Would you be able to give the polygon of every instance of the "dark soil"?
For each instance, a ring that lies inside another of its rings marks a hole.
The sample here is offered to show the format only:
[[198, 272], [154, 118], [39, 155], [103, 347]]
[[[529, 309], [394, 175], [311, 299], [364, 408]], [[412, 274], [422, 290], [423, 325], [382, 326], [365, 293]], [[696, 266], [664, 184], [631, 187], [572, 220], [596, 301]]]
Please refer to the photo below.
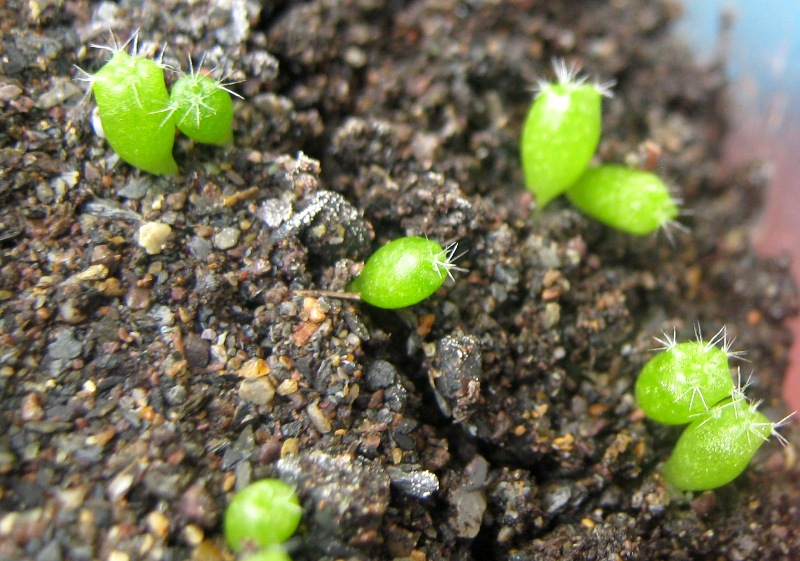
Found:
[[[769, 442], [737, 481], [713, 492], [684, 494], [668, 489], [658, 471], [680, 431], [646, 421], [632, 398], [632, 382], [663, 329], [691, 339], [697, 324], [709, 336], [725, 324], [755, 371], [750, 393], [773, 420], [786, 415], [778, 397], [790, 336], [782, 322], [797, 311], [797, 294], [785, 261], [759, 259], [749, 244], [750, 223], [761, 204], [766, 177], [757, 166], [724, 173], [717, 158], [726, 123], [722, 67], [699, 67], [667, 31], [678, 10], [673, 2], [524, 0], [510, 2], [441, 0], [264, 2], [242, 0], [93, 3], [80, 0], [10, 0], [0, 5], [0, 280], [0, 558], [41, 560], [233, 560], [220, 533], [221, 514], [235, 490], [258, 478], [277, 475], [297, 485], [306, 512], [291, 549], [295, 560], [347, 558], [432, 560], [796, 559], [800, 548], [800, 470], [794, 460], [799, 431], [786, 427], [787, 448]], [[688, 234], [635, 238], [594, 223], [559, 199], [540, 212], [523, 186], [517, 155], [519, 130], [537, 77], [550, 77], [552, 57], [567, 57], [601, 80], [616, 79], [615, 98], [605, 102], [600, 160], [654, 167], [686, 202]], [[180, 177], [156, 178], [122, 163], [94, 131], [74, 64], [93, 73], [109, 55], [90, 43], [109, 44], [109, 29], [123, 40], [138, 28], [140, 48], [152, 54], [167, 43], [166, 62], [186, 67], [188, 54], [239, 79], [234, 144], [220, 149], [176, 140]], [[457, 264], [468, 270], [420, 305], [395, 313], [312, 291], [344, 291], [369, 252], [400, 235], [424, 235], [467, 251]], [[161, 253], [149, 256], [136, 240], [144, 221], [168, 223], [173, 231]]]

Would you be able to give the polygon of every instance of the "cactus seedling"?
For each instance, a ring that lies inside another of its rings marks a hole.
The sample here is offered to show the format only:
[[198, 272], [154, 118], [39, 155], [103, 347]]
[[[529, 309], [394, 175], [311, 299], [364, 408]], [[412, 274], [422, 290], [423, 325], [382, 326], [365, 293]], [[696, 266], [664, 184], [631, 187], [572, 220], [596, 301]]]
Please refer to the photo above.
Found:
[[567, 196], [573, 205], [586, 214], [611, 227], [635, 235], [645, 235], [653, 232], [659, 228], [672, 226], [681, 227], [675, 220], [679, 213], [678, 201], [671, 196], [667, 187], [659, 177], [649, 172], [617, 165], [603, 165], [587, 170], [567, 192]]
[[[190, 58], [190, 73], [180, 77], [173, 86], [171, 94], [167, 93], [162, 65], [158, 62], [146, 59], [137, 55], [137, 43], [135, 34], [123, 46], [99, 47], [111, 51], [112, 58], [94, 75], [85, 74], [82, 79], [91, 83], [90, 91], [94, 93], [104, 134], [114, 150], [123, 160], [141, 169], [158, 175], [175, 174], [178, 169], [172, 155], [176, 127], [189, 137], [199, 142], [222, 145], [232, 142], [233, 105], [231, 95], [239, 96], [225, 86], [231, 85], [203, 74], [199, 68], [196, 73]], [[132, 54], [125, 53], [125, 49], [132, 40]]]
[[238, 491], [229, 504], [224, 517], [224, 532], [229, 545], [235, 551], [240, 551], [249, 543], [264, 548], [282, 543], [288, 539], [295, 531], [300, 522], [303, 510], [292, 487], [279, 479], [266, 478], [256, 481]]
[[563, 193], [578, 179], [587, 167], [598, 146], [601, 132], [601, 100], [603, 96], [610, 96], [610, 84], [588, 84], [585, 76], [578, 76], [576, 66], [567, 66], [565, 60], [554, 61], [557, 82], [540, 81], [537, 86], [537, 94], [527, 114], [520, 141], [521, 160], [527, 188], [535, 194], [538, 206], [542, 208], [554, 198]]
[[456, 243], [444, 248], [437, 242], [421, 237], [412, 236], [397, 239], [385, 245], [372, 254], [365, 264], [361, 274], [351, 283], [350, 290], [360, 295], [362, 300], [379, 308], [394, 309], [410, 306], [419, 302], [433, 294], [443, 283], [446, 277], [452, 277], [452, 270], [462, 270], [453, 264]]
[[[104, 134], [112, 148], [123, 160], [136, 167], [157, 175], [177, 174], [178, 169], [172, 153], [176, 127], [171, 117], [166, 119], [158, 113], [169, 103], [169, 95], [165, 84], [163, 68], [156, 62], [137, 55], [137, 39], [135, 33], [124, 45], [98, 46], [113, 53], [110, 59], [97, 73], [84, 77], [91, 84]], [[125, 48], [132, 42], [132, 54], [125, 53]]]
[[773, 434], [782, 444], [787, 442], [776, 432], [792, 415], [775, 424], [771, 422], [743, 395], [749, 381], [742, 387], [740, 375], [734, 387], [728, 368], [728, 358], [742, 353], [731, 351], [724, 326], [709, 342], [703, 342], [697, 328], [697, 341], [677, 343], [674, 336], [664, 336], [662, 351], [646, 364], [636, 383], [636, 398], [640, 406], [650, 418], [668, 424], [690, 423], [680, 437], [672, 454], [664, 466], [663, 473], [666, 481], [679, 489], [688, 491], [712, 489], [727, 484], [744, 470], [759, 447]]
[[758, 449], [772, 435], [785, 442], [776, 431], [789, 417], [775, 424], [757, 410], [758, 404], [752, 404], [739, 392], [732, 397], [713, 407], [690, 424], [679, 438], [671, 456], [664, 465], [663, 473], [666, 480], [680, 490], [705, 490], [719, 487], [730, 482], [743, 472]]
[[666, 424], [684, 424], [690, 422], [698, 415], [704, 413], [713, 405], [732, 394], [734, 387], [728, 364], [728, 357], [738, 355], [731, 351], [724, 326], [709, 342], [700, 340], [677, 343], [674, 336], [665, 335], [664, 340], [659, 340], [665, 347], [645, 364], [635, 384], [635, 395], [638, 403], [648, 417]]
[[229, 144], [233, 138], [232, 130], [233, 110], [232, 95], [239, 96], [227, 88], [227, 84], [201, 73], [200, 68], [196, 73], [190, 58], [190, 72], [180, 77], [172, 87], [167, 113], [169, 118], [175, 117], [176, 126], [182, 133], [198, 142], [219, 145]]

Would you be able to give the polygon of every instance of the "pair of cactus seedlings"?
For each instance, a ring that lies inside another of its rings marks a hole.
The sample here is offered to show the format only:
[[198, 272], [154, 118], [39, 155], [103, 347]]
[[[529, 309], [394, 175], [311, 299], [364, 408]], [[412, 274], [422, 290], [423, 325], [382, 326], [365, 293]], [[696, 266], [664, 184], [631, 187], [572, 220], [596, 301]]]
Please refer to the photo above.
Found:
[[648, 417], [661, 423], [675, 425], [688, 424], [663, 468], [664, 478], [680, 490], [701, 490], [712, 489], [729, 483], [744, 470], [760, 446], [772, 436], [785, 443], [777, 431], [792, 415], [774, 424], [757, 409], [759, 404], [751, 402], [744, 394], [747, 384], [742, 385], [740, 379], [734, 384], [728, 364], [729, 358], [743, 354], [729, 350], [731, 346], [724, 327], [708, 341], [703, 341], [698, 329], [697, 340], [678, 343], [674, 334], [657, 340], [663, 345], [660, 352], [645, 364], [635, 384], [635, 394], [638, 404]]
[[598, 146], [601, 133], [601, 103], [603, 97], [611, 97], [611, 84], [587, 83], [587, 77], [578, 75], [576, 66], [569, 66], [563, 60], [554, 62], [556, 82], [539, 81], [536, 96], [527, 114], [520, 141], [521, 160], [527, 188], [535, 194], [538, 205], [542, 208], [558, 195], [565, 194], [576, 208], [597, 220], [619, 230], [636, 235], [645, 235], [663, 227], [668, 234], [670, 226], [681, 227], [675, 220], [679, 213], [679, 201], [672, 197], [664, 182], [652, 173], [619, 165], [604, 165], [588, 168]]
[[[81, 79], [88, 82], [94, 95], [103, 132], [114, 151], [129, 164], [156, 175], [177, 174], [178, 168], [172, 154], [176, 128], [197, 142], [220, 145], [232, 142], [233, 105], [231, 95], [239, 96], [228, 89], [229, 83], [214, 79], [202, 72], [202, 63], [196, 72], [190, 59], [190, 73], [179, 76], [168, 93], [164, 75], [165, 66], [160, 60], [150, 60], [138, 54], [138, 34], [119, 46], [113, 37], [111, 46], [91, 45], [112, 52], [109, 61], [94, 74], [85, 73]], [[132, 52], [125, 52], [129, 44]]]

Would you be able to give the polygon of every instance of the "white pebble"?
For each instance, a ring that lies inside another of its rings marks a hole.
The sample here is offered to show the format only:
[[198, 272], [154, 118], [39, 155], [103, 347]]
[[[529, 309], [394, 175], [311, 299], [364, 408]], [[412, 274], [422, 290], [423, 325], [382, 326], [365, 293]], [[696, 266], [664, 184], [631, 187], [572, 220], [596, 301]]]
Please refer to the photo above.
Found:
[[158, 222], [145, 222], [139, 229], [137, 239], [140, 246], [150, 255], [160, 254], [166, 246], [166, 241], [172, 230], [170, 226], [166, 224]]

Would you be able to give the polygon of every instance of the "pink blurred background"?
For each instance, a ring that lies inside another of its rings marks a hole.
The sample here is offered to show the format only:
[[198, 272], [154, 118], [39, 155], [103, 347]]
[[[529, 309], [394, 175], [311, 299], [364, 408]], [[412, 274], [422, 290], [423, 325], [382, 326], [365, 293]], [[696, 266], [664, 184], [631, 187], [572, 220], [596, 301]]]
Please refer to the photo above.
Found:
[[[800, 173], [800, 113], [786, 114], [787, 100], [781, 96], [773, 99], [766, 114], [757, 114], [738, 123], [732, 135], [727, 139], [724, 153], [726, 161], [735, 164], [749, 162], [755, 157], [769, 163], [771, 167], [772, 177], [764, 211], [754, 240], [759, 251], [765, 255], [775, 255], [790, 254], [792, 259], [792, 270], [795, 280], [800, 280]], [[790, 351], [790, 366], [784, 381], [783, 392], [784, 398], [792, 410], [800, 410], [800, 317], [789, 322], [795, 337], [795, 341]], [[781, 124], [774, 129], [769, 129], [769, 123], [774, 119]], [[777, 114], [770, 116], [771, 110]]]
[[[800, 105], [800, 1], [794, 0], [685, 0], [684, 19], [675, 31], [688, 40], [701, 60], [725, 59], [734, 86], [731, 91], [734, 104], [732, 130], [724, 148], [724, 160], [732, 165], [747, 163], [759, 158], [769, 166], [772, 177], [765, 208], [755, 235], [756, 248], [764, 255], [791, 255], [793, 276], [800, 282]], [[783, 393], [790, 409], [800, 410], [800, 317], [790, 322], [796, 341], [790, 352], [790, 367], [785, 379]]]

